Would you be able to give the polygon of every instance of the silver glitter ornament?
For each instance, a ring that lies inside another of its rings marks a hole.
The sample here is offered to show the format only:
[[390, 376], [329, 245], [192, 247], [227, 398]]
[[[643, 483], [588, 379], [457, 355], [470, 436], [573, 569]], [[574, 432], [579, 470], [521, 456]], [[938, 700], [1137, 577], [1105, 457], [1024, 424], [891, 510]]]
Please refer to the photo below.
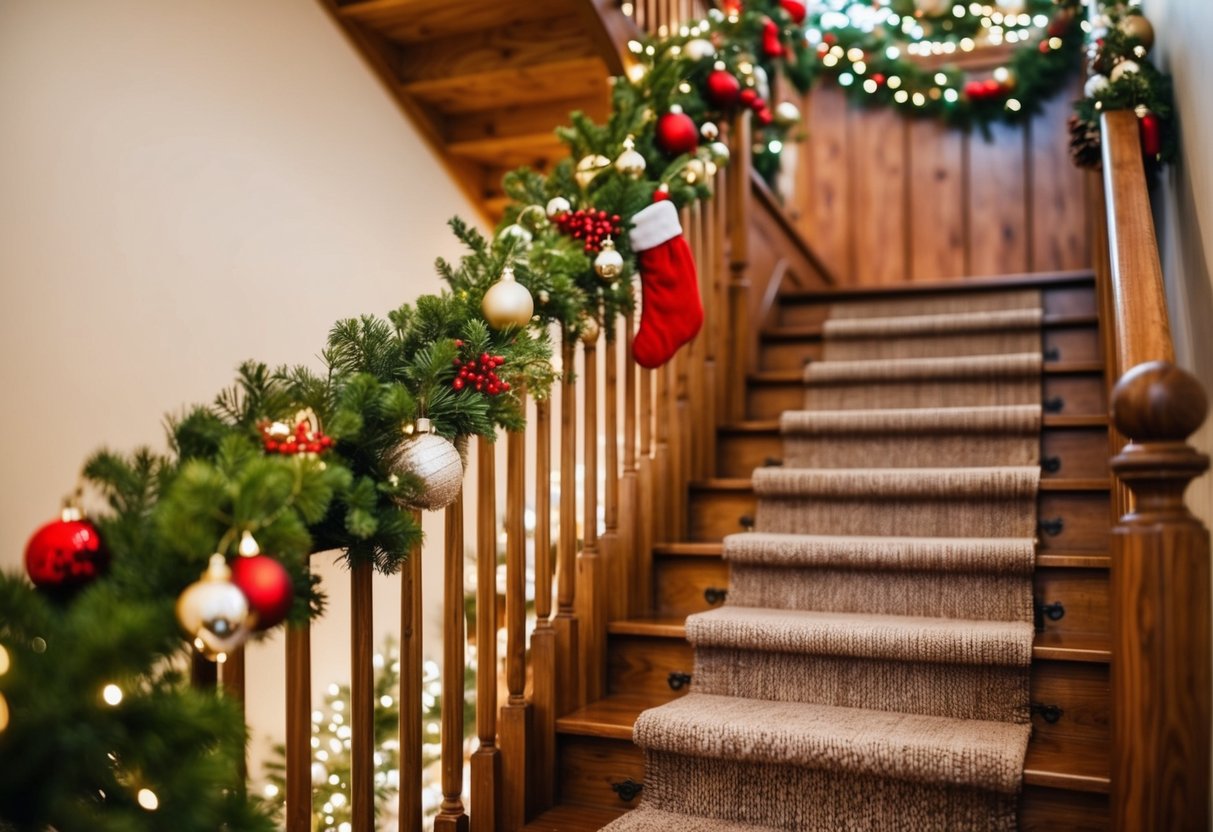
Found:
[[193, 640], [195, 648], [209, 659], [221, 662], [226, 659], [226, 655], [243, 644], [249, 636], [254, 623], [245, 595], [231, 580], [232, 573], [223, 554], [212, 555], [207, 569], [199, 580], [185, 589], [179, 597], [176, 607], [176, 615], [183, 629]]
[[419, 479], [423, 486], [422, 492], [414, 497], [408, 507], [432, 510], [437, 510], [447, 507], [460, 495], [462, 489], [463, 465], [458, 449], [452, 442], [431, 432], [430, 419], [421, 418], [416, 421], [415, 433], [402, 441], [397, 447], [388, 463], [389, 469], [398, 476], [411, 475]]

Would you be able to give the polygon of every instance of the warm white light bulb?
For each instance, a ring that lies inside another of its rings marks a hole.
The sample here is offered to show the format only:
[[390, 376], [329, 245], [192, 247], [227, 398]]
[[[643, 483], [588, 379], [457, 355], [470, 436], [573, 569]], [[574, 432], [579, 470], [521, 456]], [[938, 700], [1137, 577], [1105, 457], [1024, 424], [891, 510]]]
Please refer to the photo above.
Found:
[[149, 789], [143, 788], [138, 791], [137, 796], [137, 801], [142, 808], [148, 811], [153, 811], [157, 809], [159, 804], [156, 794]]
[[123, 698], [123, 692], [117, 685], [112, 683], [107, 685], [103, 688], [102, 695], [103, 700], [109, 705], [116, 706], [122, 702]]

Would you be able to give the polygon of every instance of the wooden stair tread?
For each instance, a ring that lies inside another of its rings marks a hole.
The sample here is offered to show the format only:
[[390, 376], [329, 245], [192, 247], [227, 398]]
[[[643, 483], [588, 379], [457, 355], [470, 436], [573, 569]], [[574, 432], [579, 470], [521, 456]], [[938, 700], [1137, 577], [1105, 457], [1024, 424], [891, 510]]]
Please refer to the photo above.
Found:
[[[785, 341], [816, 340], [822, 338], [825, 324], [821, 323], [806, 324], [777, 325], [765, 328], [759, 336], [765, 341]], [[1047, 328], [1093, 325], [1098, 323], [1098, 316], [1091, 314], [1045, 314], [1041, 324]]]
[[938, 281], [848, 287], [823, 290], [800, 290], [781, 293], [780, 302], [813, 303], [850, 299], [868, 299], [882, 297], [910, 296], [929, 293], [956, 291], [992, 291], [1021, 288], [1044, 287], [1080, 283], [1093, 283], [1094, 275], [1090, 269], [1049, 273], [1035, 273], [976, 278], [960, 278]]
[[[1106, 427], [1109, 421], [1107, 415], [1086, 415], [1043, 414], [1042, 427], [1051, 428]], [[745, 435], [780, 434], [780, 420], [747, 420], [721, 425], [717, 433], [729, 435]]]
[[[804, 369], [792, 369], [790, 370], [765, 370], [749, 373], [746, 378], [749, 383], [763, 385], [786, 384], [804, 384]], [[1065, 375], [1089, 373], [1102, 373], [1104, 369], [1103, 361], [1094, 361], [1068, 361], [1046, 362], [1042, 365], [1043, 375]]]
[[[1039, 486], [1041, 491], [1108, 491], [1111, 487], [1110, 480], [1099, 478], [1071, 478], [1056, 477], [1041, 479]], [[694, 491], [709, 492], [729, 492], [752, 491], [752, 480], [748, 478], [715, 478], [690, 483], [689, 488]]]
[[[1084, 744], [1068, 743], [1062, 752], [1034, 737], [1029, 745], [1023, 778], [1026, 784], [1093, 792], [1107, 792], [1110, 783], [1106, 750]], [[615, 693], [582, 708], [557, 721], [557, 730], [562, 733], [631, 741], [634, 722], [641, 712], [669, 701], [667, 697]]]
[[[1110, 646], [1106, 637], [1096, 634], [1078, 634], [1070, 633], [1060, 636], [1046, 628], [1045, 632], [1037, 633], [1033, 645], [1033, 660], [1068, 661], [1102, 664], [1110, 663], [1111, 658]], [[668, 638], [686, 640], [685, 617], [653, 617], [649, 618], [621, 619], [608, 623], [607, 632], [613, 635], [627, 635], [654, 638]]]
[[522, 832], [594, 832], [624, 814], [629, 808], [611, 809], [602, 807], [573, 804], [561, 804], [535, 818], [522, 828]]
[[[1038, 553], [1036, 557], [1037, 568], [1070, 568], [1105, 569], [1110, 567], [1110, 557], [1105, 554], [1082, 552], [1052, 552]], [[709, 542], [680, 542], [655, 545], [652, 550], [655, 557], [722, 557], [723, 541], [711, 541]]]

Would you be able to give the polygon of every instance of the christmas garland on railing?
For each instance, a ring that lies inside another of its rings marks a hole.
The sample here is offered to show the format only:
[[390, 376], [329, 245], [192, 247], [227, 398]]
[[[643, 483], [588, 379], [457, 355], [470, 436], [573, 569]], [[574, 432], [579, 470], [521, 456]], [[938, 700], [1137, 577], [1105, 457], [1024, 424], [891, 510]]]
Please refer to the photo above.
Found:
[[230, 390], [169, 420], [169, 452], [97, 453], [83, 466], [82, 481], [106, 504], [85, 520], [77, 493], [61, 517], [35, 532], [26, 550], [27, 575], [0, 574], [0, 759], [20, 760], [0, 782], [0, 830], [120, 830], [148, 828], [269, 830], [273, 824], [240, 788], [245, 729], [235, 702], [186, 685], [178, 623], [197, 652], [221, 660], [253, 634], [320, 613], [324, 604], [307, 567], [310, 554], [327, 549], [390, 574], [420, 539], [411, 509], [439, 509], [461, 493], [461, 439], [523, 428], [526, 396], [545, 397], [554, 379], [549, 324], [587, 340], [614, 336], [617, 317], [633, 308], [633, 279], [640, 274], [647, 300], [634, 342], [637, 362], [656, 367], [694, 335], [702, 321], [693, 266], [675, 210], [709, 195], [715, 169], [727, 161], [724, 127], [745, 107], [753, 113], [756, 139], [770, 154], [794, 126], [793, 112], [771, 107], [763, 76], [789, 66], [803, 5], [784, 0], [728, 9], [664, 38], [636, 44], [643, 70], [614, 82], [614, 112], [603, 126], [576, 114], [562, 136], [575, 156], [546, 176], [522, 169], [505, 182], [515, 203], [491, 240], [456, 219], [451, 228], [470, 252], [457, 263], [437, 262], [448, 289], [387, 314], [342, 321], [334, 325], [322, 354], [324, 371], [246, 363]]
[[1102, 0], [1088, 35], [1087, 53], [1090, 75], [1085, 85], [1085, 97], [1076, 104], [1076, 113], [1071, 122], [1071, 151], [1075, 163], [1083, 167], [1099, 167], [1101, 163], [1100, 113], [1114, 110], [1133, 110], [1139, 119], [1143, 155], [1151, 164], [1164, 164], [1173, 160], [1177, 152], [1178, 136], [1174, 114], [1173, 94], [1170, 76], [1158, 70], [1147, 57], [1154, 44], [1154, 28], [1134, 4], [1113, 0]]

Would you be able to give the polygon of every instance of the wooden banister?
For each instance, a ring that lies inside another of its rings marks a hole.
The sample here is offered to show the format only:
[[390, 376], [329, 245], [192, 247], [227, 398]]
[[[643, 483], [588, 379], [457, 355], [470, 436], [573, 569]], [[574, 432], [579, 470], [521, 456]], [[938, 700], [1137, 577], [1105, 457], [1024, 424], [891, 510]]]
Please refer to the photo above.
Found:
[[1165, 294], [1135, 113], [1127, 111], [1104, 114], [1102, 121], [1103, 163], [1102, 201], [1106, 207], [1106, 258], [1098, 252], [1108, 362], [1114, 365], [1110, 397], [1113, 425], [1111, 467], [1118, 481], [1120, 515], [1113, 528], [1111, 580], [1113, 657], [1112, 671], [1113, 723], [1111, 803], [1114, 828], [1126, 832], [1148, 829], [1201, 830], [1209, 828], [1209, 801], [1213, 619], [1211, 612], [1209, 532], [1187, 509], [1183, 495], [1190, 481], [1208, 470], [1209, 460], [1185, 442], [1205, 420], [1207, 395], [1193, 376], [1175, 365]]
[[479, 672], [476, 679], [476, 727], [478, 746], [471, 757], [471, 827], [474, 832], [495, 832], [501, 796], [496, 792], [501, 764], [497, 741], [497, 540], [496, 461], [495, 444], [482, 436], [477, 443], [478, 480], [477, 485], [477, 506], [476, 647]]

